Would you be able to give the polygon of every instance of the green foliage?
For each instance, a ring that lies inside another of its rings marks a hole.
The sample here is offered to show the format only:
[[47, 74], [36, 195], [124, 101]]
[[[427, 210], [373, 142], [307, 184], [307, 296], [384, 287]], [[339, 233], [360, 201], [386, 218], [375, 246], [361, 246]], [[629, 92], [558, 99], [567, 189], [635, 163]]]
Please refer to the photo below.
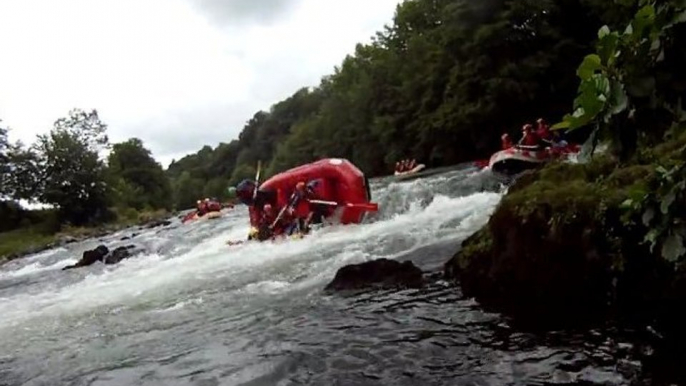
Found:
[[95, 110], [88, 112], [76, 109], [69, 112], [68, 118], [61, 118], [56, 121], [52, 130], [49, 134], [39, 136], [34, 148], [37, 155], [39, 177], [35, 180], [39, 183], [34, 190], [35, 194], [34, 199], [41, 202], [51, 204], [57, 207], [64, 221], [77, 225], [86, 224], [95, 221], [101, 221], [107, 217], [107, 187], [104, 176], [105, 166], [97, 153], [107, 145], [106, 125], [101, 122]]
[[647, 230], [645, 235], [644, 242], [649, 244], [651, 252], [659, 246], [661, 256], [669, 262], [681, 262], [686, 254], [686, 248], [684, 244], [686, 237], [686, 223], [684, 219], [686, 214], [686, 163], [680, 161], [670, 167], [658, 166], [655, 170], [655, 174], [649, 185], [641, 187], [633, 192], [632, 196], [622, 204], [627, 211], [625, 218], [627, 222], [640, 215], [640, 222]]
[[619, 23], [626, 7], [608, 6], [606, 0], [527, 0], [523, 1], [411, 0], [399, 4], [392, 24], [377, 34], [371, 44], [362, 44], [313, 90], [300, 90], [288, 99], [273, 106], [269, 112], [259, 112], [246, 124], [237, 141], [213, 149], [208, 147], [171, 165], [167, 175], [176, 180], [186, 171], [203, 185], [222, 177], [232, 184], [249, 175], [260, 159], [265, 166], [265, 178], [286, 169], [324, 157], [346, 157], [371, 176], [388, 174], [397, 160], [410, 157], [432, 167], [484, 158], [497, 149], [502, 131], [515, 134], [523, 123], [541, 116], [550, 118], [564, 113], [577, 88], [574, 71], [596, 37], [595, 30], [605, 23], [613, 26]]
[[625, 157], [630, 156], [640, 135], [650, 136], [655, 133], [662, 134], [670, 125], [659, 119], [659, 114], [668, 113], [673, 117], [667, 122], [682, 121], [686, 118], [682, 112], [681, 98], [685, 89], [682, 74], [674, 69], [686, 64], [683, 48], [686, 36], [680, 24], [686, 21], [686, 3], [680, 0], [660, 1], [635, 0], [622, 3], [637, 5], [638, 10], [623, 32], [613, 31], [606, 25], [599, 29], [595, 53], [586, 56], [577, 69], [577, 74], [581, 81], [574, 104], [574, 113], [565, 115], [561, 122], [553, 126], [554, 129], [576, 129], [590, 125], [594, 126], [596, 131], [609, 135]]
[[0, 127], [0, 196], [4, 196], [7, 195], [7, 183], [7, 176], [9, 176], [10, 170], [9, 152], [10, 148], [9, 143], [7, 137], [7, 129]]
[[200, 179], [191, 177], [190, 172], [184, 171], [174, 182], [174, 186], [173, 186], [175, 206], [179, 209], [185, 209], [194, 208], [196, 205], [196, 201], [200, 199], [203, 195], [203, 191], [204, 181]]
[[116, 197], [115, 201], [121, 205], [139, 210], [146, 208], [161, 209], [159, 208], [170, 209], [172, 204], [171, 189], [170, 183], [160, 164], [155, 161], [149, 150], [144, 147], [141, 139], [133, 138], [127, 141], [113, 145], [108, 161], [110, 178], [112, 182], [112, 189]]

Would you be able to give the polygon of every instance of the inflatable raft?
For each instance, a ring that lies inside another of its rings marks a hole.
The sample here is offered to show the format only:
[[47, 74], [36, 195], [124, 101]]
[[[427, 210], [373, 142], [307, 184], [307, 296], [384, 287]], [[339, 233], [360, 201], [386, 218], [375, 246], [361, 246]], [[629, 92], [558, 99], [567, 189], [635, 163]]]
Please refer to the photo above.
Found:
[[580, 151], [579, 145], [567, 145], [566, 147], [554, 149], [548, 148], [543, 149], [539, 147], [516, 146], [494, 153], [491, 157], [488, 165], [493, 172], [508, 175], [516, 175], [526, 170], [535, 168], [554, 160], [563, 159], [567, 159]]
[[199, 216], [197, 212], [192, 212], [182, 219], [182, 223], [194, 222], [197, 221], [202, 220], [215, 219], [219, 218], [223, 216], [223, 213], [220, 211], [212, 211], [214, 212], [209, 212], [202, 216]]
[[[367, 178], [355, 165], [345, 159], [330, 158], [332, 159], [324, 159], [285, 171], [270, 178], [260, 185], [259, 190], [281, 191], [283, 197], [289, 197], [295, 191], [295, 187], [298, 182], [304, 182], [310, 186], [319, 201], [328, 203], [331, 209], [327, 218], [334, 218], [342, 224], [361, 223], [366, 213], [375, 204], [371, 204], [371, 194]], [[251, 225], [256, 228], [257, 224], [251, 219]]]
[[419, 172], [425, 168], [425, 166], [424, 164], [420, 164], [413, 168], [413, 169], [402, 172], [398, 172], [397, 170], [394, 174], [396, 176], [402, 176], [415, 174]]

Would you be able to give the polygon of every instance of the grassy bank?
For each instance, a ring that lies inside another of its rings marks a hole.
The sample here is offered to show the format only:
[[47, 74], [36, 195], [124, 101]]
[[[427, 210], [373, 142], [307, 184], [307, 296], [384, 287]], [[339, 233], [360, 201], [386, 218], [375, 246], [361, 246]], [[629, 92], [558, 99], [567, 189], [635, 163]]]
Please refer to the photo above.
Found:
[[35, 224], [4, 232], [0, 232], [0, 264], [30, 254], [61, 245], [70, 241], [77, 241], [94, 237], [98, 237], [130, 227], [137, 226], [143, 226], [152, 222], [163, 220], [170, 217], [173, 213], [163, 210], [138, 212], [133, 210], [117, 213], [117, 220], [106, 224], [102, 224], [89, 227], [82, 227], [60, 226], [56, 228], [50, 224]]

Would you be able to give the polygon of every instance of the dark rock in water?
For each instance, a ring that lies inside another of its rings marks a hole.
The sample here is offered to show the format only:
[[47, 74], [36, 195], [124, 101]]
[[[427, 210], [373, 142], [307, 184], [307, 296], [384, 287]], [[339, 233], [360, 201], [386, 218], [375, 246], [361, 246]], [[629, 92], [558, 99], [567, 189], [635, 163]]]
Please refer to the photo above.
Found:
[[115, 264], [138, 253], [142, 252], [142, 250], [133, 245], [127, 245], [129, 246], [118, 247], [108, 255], [105, 257], [104, 262], [106, 264]]
[[344, 266], [338, 270], [333, 281], [326, 286], [325, 291], [357, 290], [367, 288], [419, 288], [423, 286], [423, 280], [422, 271], [409, 261], [401, 262], [384, 258], [358, 264]]
[[101, 245], [93, 250], [85, 251], [82, 258], [76, 264], [62, 268], [65, 270], [92, 265], [92, 264], [99, 261], [109, 265], [118, 263], [123, 260], [143, 252], [143, 249], [139, 248], [134, 245], [130, 245], [119, 247], [112, 251], [110, 251], [105, 245]]
[[109, 253], [109, 249], [105, 245], [101, 245], [93, 250], [89, 250], [84, 252], [81, 259], [75, 264], [63, 268], [63, 270], [71, 269], [90, 265], [98, 261], [103, 261], [104, 257]]
[[142, 228], [145, 229], [150, 229], [163, 226], [169, 226], [171, 223], [171, 221], [167, 220], [157, 220], [159, 221], [154, 221], [150, 223], [143, 226]]

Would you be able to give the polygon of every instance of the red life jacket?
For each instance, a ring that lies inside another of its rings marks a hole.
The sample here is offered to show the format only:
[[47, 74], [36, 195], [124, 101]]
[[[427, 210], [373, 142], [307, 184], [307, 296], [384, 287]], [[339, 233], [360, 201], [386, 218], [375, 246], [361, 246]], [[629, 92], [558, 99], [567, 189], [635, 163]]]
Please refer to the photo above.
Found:
[[538, 129], [536, 133], [538, 137], [544, 140], [550, 141], [552, 138], [552, 134], [549, 129], [550, 128], [546, 125], [541, 125]]
[[311, 211], [310, 204], [308, 200], [310, 198], [308, 193], [296, 193], [294, 194], [299, 195], [297, 202], [294, 207], [294, 217], [305, 219], [309, 215]]
[[526, 134], [523, 140], [522, 144], [526, 146], [535, 146], [539, 145], [539, 139], [537, 135], [535, 133], [531, 132], [531, 133]]
[[207, 210], [210, 211], [221, 211], [222, 207], [220, 203], [216, 202], [209, 202], [207, 205]]

